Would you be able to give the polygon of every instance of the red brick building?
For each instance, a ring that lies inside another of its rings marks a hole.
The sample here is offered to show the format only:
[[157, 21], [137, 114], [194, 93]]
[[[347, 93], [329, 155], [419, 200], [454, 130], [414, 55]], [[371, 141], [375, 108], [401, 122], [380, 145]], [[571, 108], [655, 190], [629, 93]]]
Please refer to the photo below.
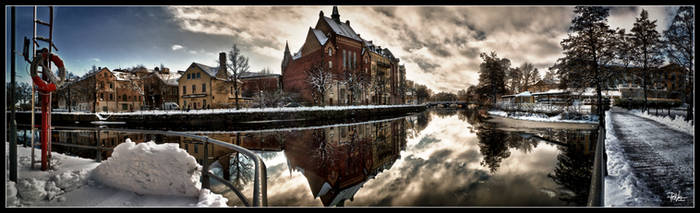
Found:
[[281, 75], [277, 74], [270, 74], [250, 72], [244, 72], [239, 75], [238, 79], [243, 83], [241, 88], [243, 97], [253, 97], [257, 93], [261, 91], [266, 92], [275, 92], [281, 88]]
[[282, 73], [282, 84], [285, 92], [294, 93], [298, 93], [303, 101], [307, 104], [313, 103], [312, 90], [310, 85], [307, 81], [308, 77], [306, 71], [310, 69], [312, 65], [321, 64], [325, 69], [333, 75], [333, 85], [324, 96], [326, 105], [344, 105], [348, 103], [348, 86], [343, 84], [344, 76], [344, 72], [347, 71], [356, 75], [362, 70], [362, 39], [355, 32], [350, 25], [350, 21], [341, 22], [337, 7], [333, 7], [333, 12], [330, 18], [325, 16], [322, 10], [319, 14], [319, 18], [314, 28], [309, 28], [305, 42], [298, 52], [290, 54], [288, 43], [285, 47], [285, 52], [281, 67]]

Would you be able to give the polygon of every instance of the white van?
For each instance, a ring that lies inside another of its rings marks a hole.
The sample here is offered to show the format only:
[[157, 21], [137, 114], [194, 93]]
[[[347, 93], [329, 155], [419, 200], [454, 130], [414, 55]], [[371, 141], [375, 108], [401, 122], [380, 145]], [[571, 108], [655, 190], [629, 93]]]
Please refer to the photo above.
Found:
[[166, 102], [164, 103], [163, 104], [162, 109], [165, 110], [179, 110], [179, 105], [178, 107], [177, 103], [173, 102]]

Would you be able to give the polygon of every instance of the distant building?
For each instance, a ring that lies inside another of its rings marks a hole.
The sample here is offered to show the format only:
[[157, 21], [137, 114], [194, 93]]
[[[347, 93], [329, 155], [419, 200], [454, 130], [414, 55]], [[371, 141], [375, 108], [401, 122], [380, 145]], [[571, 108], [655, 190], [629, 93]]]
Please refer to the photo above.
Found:
[[[228, 108], [235, 107], [235, 99], [239, 98], [239, 105], [246, 104], [244, 99], [242, 99], [240, 93], [236, 98], [233, 81], [228, 78], [232, 75], [227, 70], [225, 63], [226, 55], [222, 52], [219, 60], [221, 64], [217, 67], [211, 67], [198, 63], [193, 62], [178, 79], [179, 95], [179, 105], [181, 109], [199, 109]], [[239, 79], [237, 86], [241, 89], [242, 83]]]
[[181, 75], [176, 72], [170, 72], [168, 68], [156, 70], [143, 77], [145, 96], [144, 94], [146, 108], [151, 109], [162, 109], [164, 103], [169, 102], [179, 103], [179, 93], [178, 80]]
[[398, 63], [399, 59], [394, 57], [388, 49], [375, 46], [360, 37], [351, 26], [349, 19], [341, 23], [338, 8], [334, 6], [331, 17], [324, 16], [323, 11], [319, 12], [319, 17], [315, 27], [308, 30], [306, 39], [304, 44], [296, 53], [292, 54], [287, 43], [281, 67], [282, 73], [282, 86], [285, 92], [292, 93], [298, 93], [303, 101], [309, 103], [314, 103], [312, 94], [318, 91], [313, 91], [308, 80], [307, 72], [313, 65], [319, 65], [334, 76], [330, 87], [324, 95], [326, 105], [377, 104], [399, 104], [403, 103], [399, 80], [406, 78], [401, 76]]
[[551, 90], [556, 89], [559, 87], [559, 82], [555, 80], [551, 80], [543, 79], [530, 86], [526, 89], [526, 91], [535, 92], [543, 92]]
[[281, 74], [276, 74], [249, 72], [240, 73], [238, 78], [243, 84], [241, 92], [243, 97], [252, 97], [256, 94], [260, 92], [275, 92], [281, 89]]

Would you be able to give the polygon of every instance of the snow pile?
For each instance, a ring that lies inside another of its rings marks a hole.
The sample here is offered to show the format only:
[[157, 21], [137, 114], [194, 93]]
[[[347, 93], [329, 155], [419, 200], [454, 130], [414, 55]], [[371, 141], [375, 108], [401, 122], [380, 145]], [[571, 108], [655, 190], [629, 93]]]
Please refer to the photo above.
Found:
[[6, 183], [6, 202], [7, 206], [18, 206], [19, 204], [19, 200], [17, 197], [17, 189], [15, 186], [15, 182], [11, 181], [8, 180]]
[[626, 160], [623, 154], [624, 151], [615, 135], [612, 122], [610, 111], [606, 111], [605, 121], [606, 127], [606, 136], [605, 144], [607, 159], [607, 163], [608, 176], [605, 177], [604, 188], [604, 202], [605, 206], [657, 206], [660, 202], [659, 198], [646, 189], [646, 184], [638, 179], [633, 172], [632, 169]]
[[56, 185], [58, 187], [66, 191], [72, 191], [86, 184], [89, 177], [89, 172], [85, 169], [79, 169], [77, 170], [67, 171], [59, 174], [55, 174], [51, 176], [50, 180], [52, 180]]
[[33, 178], [28, 178], [24, 179], [20, 179], [16, 187], [19, 195], [23, 200], [30, 201], [37, 201], [42, 200], [46, 197], [47, 193], [45, 189], [46, 181], [40, 180]]
[[163, 195], [199, 196], [201, 187], [200, 177], [201, 175], [201, 167], [193, 156], [189, 155], [185, 150], [179, 148], [178, 144], [171, 143], [167, 144], [156, 144], [152, 141], [144, 143], [136, 144], [129, 139], [124, 143], [119, 144], [114, 150], [111, 157], [97, 167], [93, 171], [96, 180], [104, 184], [121, 189], [135, 192], [140, 194]]
[[227, 202], [229, 200], [221, 195], [213, 193], [208, 189], [201, 189], [199, 197], [199, 201], [196, 205], [199, 207], [228, 207]]
[[694, 136], [694, 125], [689, 121], [685, 121], [683, 117], [677, 116], [673, 119], [667, 115], [662, 117], [653, 115], [648, 113], [648, 111], [644, 112], [640, 112], [639, 110], [631, 110], [630, 112], [640, 117], [650, 119], [658, 122], [674, 129]]
[[585, 119], [581, 120], [566, 119], [562, 118], [562, 114], [550, 117], [546, 115], [538, 113], [526, 113], [520, 112], [508, 113], [503, 111], [497, 110], [491, 110], [487, 112], [491, 115], [494, 115], [513, 119], [522, 120], [534, 121], [545, 122], [553, 122], [576, 123], [580, 123], [597, 124], [597, 116], [584, 116]]

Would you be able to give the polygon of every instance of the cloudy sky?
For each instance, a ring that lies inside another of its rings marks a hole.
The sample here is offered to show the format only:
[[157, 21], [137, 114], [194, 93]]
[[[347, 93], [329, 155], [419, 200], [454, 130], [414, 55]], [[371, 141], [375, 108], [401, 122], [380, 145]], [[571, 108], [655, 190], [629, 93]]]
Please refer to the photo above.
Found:
[[[333, 6], [179, 6], [175, 7], [57, 7], [55, 11], [54, 39], [68, 70], [82, 76], [93, 65], [112, 69], [132, 67], [141, 64], [150, 68], [163, 64], [173, 70], [184, 70], [192, 61], [215, 66], [219, 52], [229, 50], [235, 41], [250, 59], [250, 64], [253, 71], [269, 68], [275, 73], [279, 73], [285, 42], [289, 42], [291, 51], [296, 52], [302, 45], [309, 27], [315, 26], [320, 10], [329, 17]], [[573, 15], [573, 7], [556, 6], [369, 6], [339, 6], [341, 21], [349, 20], [354, 30], [364, 39], [371, 40], [377, 45], [389, 48], [407, 68], [407, 79], [426, 85], [435, 91], [455, 92], [478, 82], [479, 53], [494, 51], [501, 57], [509, 58], [515, 67], [527, 61], [544, 71], [561, 56], [560, 41], [565, 37]], [[657, 30], [661, 31], [667, 28], [677, 7], [669, 6], [653, 6], [649, 7], [612, 7], [609, 22], [612, 27], [621, 27], [629, 30], [642, 9], [647, 9], [652, 19], [658, 20]], [[31, 37], [32, 7], [17, 7], [17, 49], [21, 49], [23, 36]], [[21, 81], [28, 81], [27, 64], [19, 59], [17, 73]], [[10, 9], [6, 7], [6, 41], [9, 42]], [[40, 19], [47, 20], [48, 11], [39, 9]], [[6, 61], [10, 61], [9, 48], [6, 48]], [[39, 33], [48, 33], [39, 27]], [[9, 82], [9, 71], [6, 76]]]

